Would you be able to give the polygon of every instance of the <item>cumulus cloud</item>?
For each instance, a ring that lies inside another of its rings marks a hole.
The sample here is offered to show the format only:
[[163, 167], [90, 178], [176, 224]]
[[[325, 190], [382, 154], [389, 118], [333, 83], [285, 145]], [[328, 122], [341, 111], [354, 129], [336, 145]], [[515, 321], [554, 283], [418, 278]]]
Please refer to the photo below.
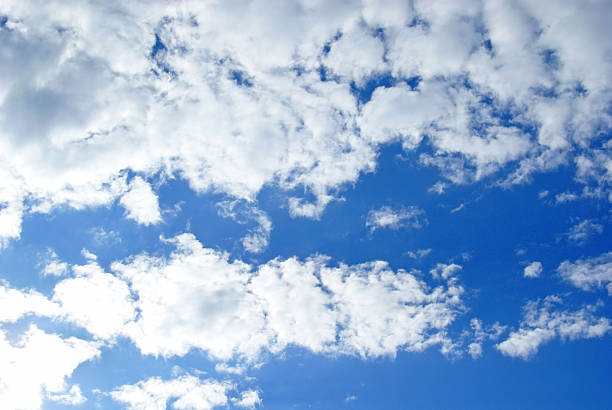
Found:
[[409, 227], [419, 229], [428, 223], [423, 210], [417, 207], [413, 206], [406, 208], [394, 209], [388, 206], [384, 206], [376, 210], [370, 210], [366, 219], [366, 227], [369, 227], [372, 232], [378, 229], [385, 228], [396, 230], [405, 227]]
[[235, 406], [244, 408], [253, 409], [257, 406], [261, 405], [262, 401], [260, 397], [258, 392], [254, 390], [249, 390], [242, 392], [240, 398], [233, 398], [232, 401]]
[[144, 254], [137, 255], [125, 261], [112, 263], [112, 270], [129, 285], [136, 298], [132, 303], [139, 316], [125, 325], [122, 332], [132, 340], [144, 354], [168, 356], [183, 355], [192, 349], [201, 349], [217, 360], [239, 359], [253, 361], [264, 351], [279, 352], [289, 345], [306, 348], [316, 353], [338, 353], [371, 357], [396, 354], [399, 350], [418, 351], [446, 341], [445, 331], [462, 309], [461, 297], [463, 290], [451, 272], [443, 278], [447, 280], [433, 289], [409, 272], [391, 270], [385, 262], [372, 262], [356, 265], [327, 266], [328, 258], [322, 256], [301, 260], [295, 258], [271, 260], [254, 268], [239, 260], [229, 261], [227, 254], [205, 248], [190, 234], [183, 234], [169, 240], [177, 248], [167, 259]]
[[609, 295], [612, 295], [612, 252], [607, 252], [595, 257], [579, 259], [574, 262], [567, 260], [563, 262], [558, 266], [557, 271], [563, 279], [571, 283], [575, 286], [586, 291], [592, 291], [606, 287]]
[[538, 261], [534, 261], [524, 268], [523, 275], [524, 277], [529, 278], [535, 278], [540, 277], [541, 274], [543, 269], [542, 264], [542, 263]]
[[97, 263], [91, 260], [88, 264], [71, 266], [75, 276], [61, 281], [54, 287], [52, 300], [58, 303], [61, 307], [61, 313], [65, 319], [82, 327], [98, 338], [103, 339], [109, 339], [119, 334], [126, 323], [132, 320], [135, 315], [131, 294], [126, 283], [113, 275], [105, 272]]
[[154, 409], [165, 410], [169, 400], [173, 400], [171, 406], [174, 410], [186, 409], [207, 410], [226, 405], [228, 401], [228, 392], [233, 388], [229, 383], [212, 380], [202, 380], [194, 376], [188, 375], [165, 381], [155, 376], [132, 385], [123, 385], [112, 391], [110, 395], [115, 401], [125, 404], [129, 410], [144, 409]]
[[[59, 1], [31, 3], [9, 0], [0, 6], [5, 21], [0, 30], [0, 54], [5, 56], [0, 90], [0, 198], [0, 246], [20, 237], [22, 216], [32, 212], [49, 212], [59, 205], [81, 208], [111, 204], [118, 199], [126, 208], [126, 216], [146, 225], [160, 222], [159, 208], [150, 187], [139, 175], [128, 182], [128, 175], [162, 174], [184, 178], [196, 192], [214, 191], [251, 201], [266, 183], [286, 192], [290, 215], [317, 218], [346, 185], [375, 170], [379, 147], [399, 140], [407, 151], [421, 145], [425, 135], [433, 150], [419, 164], [438, 167], [449, 183], [468, 183], [504, 170], [501, 179], [508, 184], [528, 182], [531, 174], [572, 163], [579, 181], [604, 196], [610, 196], [610, 151], [598, 141], [612, 125], [608, 108], [612, 99], [610, 45], [600, 39], [610, 38], [610, 9], [603, 1], [581, 5], [565, 0], [534, 4], [530, 2], [420, 2], [380, 6], [374, 2], [308, 3], [288, 1], [271, 13], [260, 0], [245, 8], [222, 3], [177, 5], [161, 1], [69, 4]], [[240, 24], [244, 31], [227, 30]], [[434, 188], [441, 193], [447, 181]], [[255, 250], [258, 240], [246, 242]]]
[[129, 189], [121, 198], [119, 202], [126, 210], [126, 214], [127, 218], [132, 219], [141, 224], [146, 225], [150, 225], [158, 223], [162, 220], [159, 208], [158, 199], [149, 184], [138, 176], [133, 178], [129, 185]]
[[524, 308], [524, 315], [518, 330], [511, 332], [507, 339], [495, 346], [504, 355], [521, 358], [525, 360], [536, 354], [540, 346], [556, 338], [567, 340], [583, 339], [601, 337], [608, 333], [612, 328], [609, 318], [595, 316], [596, 305], [587, 305], [578, 310], [573, 311], [559, 310], [563, 302], [559, 296], [549, 296], [541, 300], [529, 301]]
[[473, 359], [477, 359], [481, 357], [483, 353], [483, 342], [487, 340], [497, 340], [506, 329], [506, 326], [502, 326], [497, 322], [485, 328], [482, 321], [477, 318], [473, 318], [470, 322], [471, 334], [469, 338], [470, 342], [468, 345], [468, 353]]
[[77, 386], [68, 387], [66, 380], [80, 364], [100, 356], [99, 344], [72, 337], [64, 338], [55, 334], [47, 333], [32, 324], [16, 344], [9, 341], [5, 332], [0, 330], [0, 396], [0, 400], [5, 408], [34, 409], [40, 408], [45, 398], [67, 404], [76, 404], [81, 403], [85, 400]]

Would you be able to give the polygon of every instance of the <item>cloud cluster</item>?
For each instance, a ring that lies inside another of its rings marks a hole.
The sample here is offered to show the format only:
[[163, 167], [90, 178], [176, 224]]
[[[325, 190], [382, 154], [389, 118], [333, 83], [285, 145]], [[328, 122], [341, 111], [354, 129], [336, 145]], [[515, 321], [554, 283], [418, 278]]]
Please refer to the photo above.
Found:
[[[531, 174], [569, 163], [575, 166], [578, 179], [601, 197], [610, 195], [609, 144], [599, 141], [612, 123], [608, 107], [612, 101], [610, 49], [610, 8], [601, 0], [578, 5], [568, 0], [548, 2], [414, 2], [390, 5], [356, 1], [333, 3], [289, 1], [271, 11], [265, 1], [230, 3], [166, 2], [83, 2], [7, 0], [0, 7], [0, 53], [4, 61], [0, 77], [0, 246], [19, 236], [23, 213], [48, 212], [62, 204], [77, 209], [90, 206], [110, 205], [117, 201], [126, 208], [126, 216], [146, 225], [161, 221], [156, 198], [147, 180], [159, 173], [184, 178], [196, 192], [213, 190], [252, 202], [266, 183], [286, 191], [290, 215], [317, 217], [345, 185], [374, 170], [380, 145], [401, 142], [405, 150], [427, 145], [420, 164], [438, 167], [450, 183], [467, 183], [505, 169], [504, 184], [527, 182]], [[259, 235], [245, 245], [256, 251]]]
[[421, 228], [428, 223], [423, 210], [417, 207], [413, 206], [406, 208], [394, 209], [388, 206], [383, 206], [379, 209], [369, 211], [366, 220], [366, 226], [373, 232], [378, 229], [386, 228], [396, 230], [405, 227], [409, 227], [417, 229]]
[[529, 278], [539, 278], [543, 270], [542, 263], [538, 261], [534, 261], [524, 268], [523, 275], [524, 277]]
[[[131, 410], [144, 409], [154, 409], [165, 410], [171, 399], [170, 408], [179, 410], [183, 409], [207, 410], [226, 405], [230, 402], [228, 395], [235, 388], [229, 382], [221, 382], [211, 379], [203, 380], [191, 375], [186, 375], [165, 381], [155, 376], [132, 385], [123, 385], [112, 391], [110, 395], [115, 401], [123, 403]], [[251, 408], [260, 403], [259, 397], [256, 391], [250, 390], [241, 393], [241, 398], [232, 398], [232, 402], [239, 407]]]
[[540, 300], [530, 301], [524, 306], [524, 316], [519, 329], [511, 333], [506, 340], [496, 345], [497, 349], [506, 356], [517, 357], [526, 360], [537, 352], [540, 346], [556, 338], [573, 340], [600, 337], [612, 330], [610, 319], [602, 317], [597, 317], [594, 313], [598, 306], [588, 305], [576, 311], [559, 310], [559, 306], [564, 302], [561, 298], [553, 295]]
[[608, 252], [599, 256], [584, 259], [580, 259], [573, 262], [567, 260], [563, 262], [558, 266], [557, 271], [563, 279], [571, 283], [575, 286], [586, 291], [593, 291], [604, 287], [607, 288], [608, 294], [612, 296], [612, 252]]

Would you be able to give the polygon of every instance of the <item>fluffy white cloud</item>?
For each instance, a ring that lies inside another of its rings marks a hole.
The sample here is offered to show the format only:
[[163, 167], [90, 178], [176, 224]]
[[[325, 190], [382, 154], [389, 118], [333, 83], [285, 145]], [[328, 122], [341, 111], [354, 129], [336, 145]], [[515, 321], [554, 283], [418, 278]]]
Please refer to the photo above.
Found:
[[135, 315], [132, 298], [127, 284], [113, 275], [103, 271], [101, 267], [91, 260], [87, 265], [77, 265], [71, 266], [75, 276], [61, 281], [54, 287], [52, 300], [58, 303], [61, 307], [61, 311], [64, 318], [86, 329], [97, 338], [104, 339], [109, 339], [119, 334], [125, 324], [133, 319]]
[[462, 269], [462, 266], [454, 263], [448, 264], [438, 263], [434, 268], [430, 270], [430, 274], [435, 278], [440, 279], [438, 278], [447, 279]]
[[162, 221], [157, 197], [149, 184], [138, 176], [133, 178], [129, 185], [129, 189], [121, 198], [119, 202], [126, 210], [126, 214], [127, 218], [132, 219], [141, 224], [146, 225], [153, 225]]
[[242, 392], [242, 393], [240, 398], [231, 399], [235, 406], [244, 408], [248, 408], [252, 409], [259, 405], [261, 405], [262, 401], [260, 397], [258, 392], [254, 390], [249, 390]]
[[300, 346], [317, 353], [339, 353], [364, 356], [394, 355], [398, 350], [421, 350], [429, 346], [447, 342], [445, 331], [462, 309], [461, 297], [463, 290], [451, 272], [443, 278], [447, 281], [432, 289], [408, 271], [391, 271], [385, 262], [373, 262], [350, 266], [328, 267], [326, 257], [315, 257], [303, 261], [293, 258], [284, 260], [276, 259], [260, 265], [255, 269], [239, 260], [229, 261], [228, 255], [203, 247], [192, 234], [182, 234], [168, 241], [177, 247], [168, 259], [142, 254], [112, 265], [112, 270], [128, 283], [136, 299], [133, 303], [140, 315], [125, 326], [122, 333], [131, 338], [143, 353], [166, 356], [183, 355], [193, 348], [201, 349], [217, 360], [240, 359], [250, 361], [257, 359], [262, 351], [279, 352], [289, 345]]
[[165, 381], [157, 377], [153, 377], [135, 384], [121, 386], [110, 393], [111, 397], [116, 401], [123, 403], [131, 410], [147, 410], [152, 409], [165, 410], [169, 400], [173, 400], [171, 408], [179, 410], [184, 409], [207, 410], [226, 405], [228, 401], [227, 392], [233, 388], [230, 384], [213, 380], [202, 380], [194, 376], [187, 375]]
[[474, 317], [470, 322], [471, 332], [470, 342], [468, 345], [468, 354], [474, 359], [481, 357], [483, 353], [483, 349], [482, 345], [485, 340], [497, 340], [506, 329], [506, 326], [502, 326], [497, 322], [485, 328], [481, 320]]
[[612, 295], [612, 252], [608, 252], [596, 257], [581, 259], [571, 262], [567, 260], [561, 263], [557, 269], [557, 271], [564, 280], [568, 281], [578, 288], [588, 291], [592, 291], [606, 286], [609, 295]]
[[376, 229], [385, 228], [396, 230], [402, 227], [420, 228], [427, 224], [428, 222], [424, 215], [424, 211], [417, 207], [413, 206], [406, 208], [401, 208], [396, 210], [388, 206], [383, 206], [379, 209], [375, 210], [370, 210], [366, 219], [366, 227], [369, 227], [372, 232], [376, 230]]
[[23, 335], [16, 344], [9, 342], [6, 333], [0, 329], [0, 401], [5, 408], [26, 409], [36, 409], [40, 408], [45, 398], [66, 403], [78, 403], [84, 400], [78, 387], [67, 388], [66, 380], [80, 364], [99, 356], [99, 344], [72, 337], [63, 339], [60, 335], [46, 333], [33, 325]]
[[57, 394], [49, 393], [48, 396], [49, 400], [57, 402], [61, 404], [69, 406], [73, 406], [82, 404], [88, 400], [83, 396], [83, 395], [79, 386], [77, 385], [73, 385], [67, 392]]
[[51, 317], [58, 316], [61, 312], [60, 306], [54, 303], [40, 293], [33, 290], [22, 291], [9, 287], [8, 284], [0, 282], [0, 322], [15, 322], [25, 315], [30, 314]]
[[589, 305], [575, 311], [564, 311], [558, 310], [558, 305], [562, 304], [562, 300], [556, 296], [549, 296], [541, 300], [528, 302], [524, 308], [524, 317], [520, 324], [519, 329], [511, 333], [507, 339], [496, 345], [497, 349], [505, 355], [513, 357], [519, 357], [525, 360], [537, 353], [540, 346], [556, 338], [573, 340], [598, 337], [602, 337], [612, 329], [610, 319], [593, 315], [597, 306]]
[[536, 278], [540, 276], [543, 270], [542, 263], [538, 261], [534, 261], [524, 268], [523, 276], [527, 278]]
[[[0, 54], [5, 56], [0, 78], [0, 246], [20, 236], [23, 213], [47, 212], [62, 204], [78, 209], [89, 206], [112, 205], [117, 198], [127, 209], [127, 216], [147, 225], [160, 222], [159, 208], [149, 185], [137, 176], [128, 184], [127, 174], [179, 176], [198, 192], [212, 190], [251, 201], [266, 183], [288, 191], [290, 214], [317, 218], [344, 185], [375, 169], [379, 145], [401, 140], [406, 150], [419, 145], [426, 134], [433, 151], [421, 164], [439, 167], [451, 182], [465, 183], [490, 175], [511, 163], [506, 183], [526, 182], [531, 174], [573, 161], [581, 182], [609, 197], [610, 155], [596, 140], [612, 123], [608, 108], [612, 99], [610, 49], [610, 10], [603, 1], [578, 6], [569, 0], [545, 2], [416, 2], [412, 5], [354, 1], [337, 3], [289, 1], [271, 11], [264, 0], [237, 5], [225, 3], [111, 2], [20, 1], [6, 0], [0, 7], [0, 14], [7, 17], [0, 30]], [[359, 101], [360, 87], [373, 87], [368, 81], [383, 81], [364, 105]], [[262, 235], [247, 239], [247, 247], [258, 248]]]

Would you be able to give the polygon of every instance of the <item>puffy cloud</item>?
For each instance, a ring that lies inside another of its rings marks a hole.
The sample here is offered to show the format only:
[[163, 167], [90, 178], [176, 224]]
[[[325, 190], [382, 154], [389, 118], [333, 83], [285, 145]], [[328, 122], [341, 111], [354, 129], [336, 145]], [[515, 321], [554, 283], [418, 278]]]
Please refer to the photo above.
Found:
[[474, 359], [481, 357], [483, 353], [483, 349], [482, 345], [485, 340], [497, 340], [506, 329], [506, 326], [502, 326], [497, 322], [485, 328], [481, 320], [474, 317], [470, 322], [471, 333], [470, 342], [468, 345], [468, 354]]
[[430, 273], [434, 278], [439, 279], [439, 278], [446, 279], [453, 276], [454, 274], [462, 269], [462, 266], [453, 263], [449, 264], [438, 263], [434, 268], [430, 270]]
[[77, 385], [73, 385], [68, 391], [64, 393], [56, 394], [49, 393], [48, 396], [49, 400], [57, 402], [61, 404], [70, 406], [74, 406], [82, 404], [88, 400], [83, 396], [83, 395], [79, 386]]
[[61, 276], [67, 273], [69, 269], [68, 264], [59, 260], [58, 256], [53, 250], [49, 249], [47, 255], [45, 263], [41, 271], [44, 276], [52, 275], [50, 276]]
[[9, 342], [4, 331], [0, 330], [0, 400], [5, 408], [34, 409], [40, 408], [45, 398], [67, 404], [78, 404], [84, 400], [77, 385], [68, 389], [66, 380], [80, 364], [99, 356], [99, 344], [72, 337], [64, 339], [58, 335], [44, 332], [32, 324], [16, 344]]
[[132, 219], [141, 224], [146, 225], [153, 225], [162, 221], [157, 197], [149, 184], [138, 176], [133, 178], [129, 185], [129, 189], [121, 198], [119, 202], [126, 210], [126, 214], [127, 218]]
[[576, 311], [561, 311], [556, 307], [563, 302], [558, 296], [549, 296], [541, 300], [528, 302], [524, 308], [524, 316], [519, 329], [511, 333], [507, 339], [496, 345], [497, 349], [505, 355], [513, 357], [519, 357], [525, 360], [537, 353], [540, 346], [556, 338], [567, 339], [571, 340], [601, 337], [608, 333], [612, 328], [610, 319], [594, 316], [596, 306], [588, 305]]
[[252, 409], [259, 405], [261, 405], [262, 401], [260, 397], [258, 392], [254, 390], [248, 390], [241, 393], [241, 397], [232, 399], [232, 401], [236, 406], [244, 408], [248, 408]]
[[373, 262], [349, 266], [342, 264], [336, 267], [327, 266], [327, 258], [320, 256], [302, 261], [296, 258], [275, 259], [254, 268], [238, 260], [228, 261], [228, 255], [204, 247], [190, 234], [183, 234], [169, 240], [176, 248], [168, 259], [141, 254], [125, 261], [112, 264], [112, 270], [128, 283], [136, 299], [133, 303], [140, 315], [125, 326], [122, 333], [131, 338], [143, 353], [166, 356], [183, 355], [193, 348], [201, 349], [217, 360], [240, 359], [250, 361], [256, 360], [263, 351], [279, 352], [289, 345], [306, 348], [316, 353], [339, 353], [372, 357], [395, 354], [399, 350], [421, 350], [429, 346], [447, 342], [445, 331], [462, 309], [462, 288], [451, 274], [445, 275], [446, 283], [430, 289], [428, 285], [409, 272], [391, 270], [385, 262]]
[[[362, 173], [374, 171], [380, 145], [401, 140], [405, 149], [413, 149], [425, 138], [432, 151], [420, 164], [438, 167], [450, 182], [464, 183], [483, 178], [501, 169], [510, 170], [506, 184], [526, 182], [532, 173], [548, 170], [573, 160], [579, 181], [609, 197], [610, 157], [596, 137], [612, 127], [609, 105], [612, 100], [610, 45], [600, 39], [610, 38], [610, 10], [603, 1], [580, 5], [564, 0], [535, 5], [529, 2], [416, 2], [412, 5], [351, 1], [337, 3], [289, 1], [271, 12], [263, 0], [239, 7], [226, 3], [108, 2], [27, 2], [7, 0], [0, 7], [0, 14], [7, 17], [0, 30], [0, 54], [4, 56], [0, 84], [0, 198], [0, 246], [20, 236], [22, 216], [32, 212], [49, 212], [60, 204], [79, 209], [90, 206], [111, 205], [117, 198], [128, 209], [125, 215], [147, 225], [161, 221], [156, 199], [141, 176], [128, 183], [128, 174], [181, 176], [198, 192], [213, 190], [251, 201], [266, 183], [287, 191], [290, 215], [317, 218], [346, 184], [357, 180]], [[257, 234], [245, 243], [254, 250], [262, 242]], [[244, 30], [227, 30], [239, 24]]]
[[22, 291], [9, 287], [8, 284], [0, 282], [0, 322], [6, 322], [10, 323], [15, 322], [25, 315], [30, 314], [41, 316], [52, 317], [60, 315], [61, 311], [60, 306], [53, 302], [43, 295], [33, 290]]
[[376, 230], [376, 229], [385, 228], [396, 230], [402, 227], [410, 227], [418, 229], [429, 223], [424, 216], [424, 211], [417, 207], [413, 206], [406, 208], [401, 208], [396, 210], [388, 206], [384, 206], [376, 210], [370, 210], [366, 219], [366, 227], [369, 227], [372, 232]]
[[543, 268], [542, 267], [542, 263], [538, 261], [534, 261], [524, 268], [523, 276], [527, 278], [536, 278], [540, 276], [542, 272]]
[[112, 391], [110, 395], [114, 400], [125, 404], [129, 410], [146, 409], [154, 409], [165, 410], [169, 400], [173, 400], [170, 408], [177, 409], [186, 409], [207, 410], [226, 405], [228, 401], [228, 391], [233, 388], [230, 384], [213, 380], [202, 380], [194, 376], [188, 375], [164, 381], [156, 376], [132, 385], [124, 385]]
[[60, 304], [62, 314], [65, 319], [79, 325], [98, 338], [103, 339], [109, 339], [121, 333], [123, 326], [134, 318], [135, 314], [133, 303], [129, 288], [125, 282], [111, 274], [104, 272], [100, 266], [91, 260], [87, 265], [78, 265], [72, 266], [75, 277], [62, 280], [54, 287], [52, 300]]
[[612, 252], [604, 253], [597, 257], [579, 259], [574, 262], [567, 260], [563, 262], [558, 266], [557, 271], [564, 280], [568, 281], [578, 288], [588, 291], [592, 291], [603, 287], [607, 288], [609, 294], [612, 295]]

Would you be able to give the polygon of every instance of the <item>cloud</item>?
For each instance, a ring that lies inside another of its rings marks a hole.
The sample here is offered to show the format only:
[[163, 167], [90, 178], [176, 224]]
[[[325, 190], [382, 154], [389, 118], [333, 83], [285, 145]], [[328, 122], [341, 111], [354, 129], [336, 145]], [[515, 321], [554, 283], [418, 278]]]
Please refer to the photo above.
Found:
[[52, 249], [48, 249], [45, 263], [41, 271], [44, 277], [49, 275], [54, 276], [61, 276], [67, 273], [69, 269], [68, 264], [59, 260], [58, 255]]
[[594, 316], [596, 306], [588, 305], [576, 311], [564, 311], [558, 310], [558, 306], [562, 304], [562, 299], [556, 296], [549, 296], [541, 300], [529, 301], [524, 308], [524, 316], [518, 330], [512, 332], [506, 340], [495, 346], [504, 355], [521, 358], [525, 360], [536, 354], [540, 346], [556, 338], [574, 340], [601, 337], [607, 334], [612, 329], [610, 319]]
[[[0, 14], [7, 17], [0, 33], [1, 54], [6, 56], [0, 88], [0, 181], [0, 246], [20, 237], [22, 216], [35, 212], [49, 212], [58, 207], [108, 206], [118, 199], [127, 208], [126, 216], [146, 225], [162, 220], [152, 190], [139, 175], [128, 184], [128, 174], [153, 175], [157, 172], [186, 180], [195, 192], [215, 191], [251, 202], [266, 184], [286, 193], [290, 215], [317, 218], [344, 187], [375, 169], [381, 147], [399, 140], [407, 151], [421, 145], [425, 137], [432, 150], [419, 164], [438, 167], [449, 183], [468, 183], [499, 173], [504, 184], [526, 183], [534, 172], [546, 172], [563, 164], [575, 163], [579, 183], [610, 197], [609, 152], [598, 138], [612, 127], [609, 105], [612, 100], [610, 45], [601, 39], [610, 38], [609, 9], [603, 1], [578, 6], [566, 0], [537, 4], [525, 3], [427, 3], [379, 5], [374, 2], [310, 3], [288, 2], [271, 14], [259, 0], [246, 10], [223, 3], [170, 5], [164, 2], [67, 5], [59, 0], [36, 4], [7, 0], [0, 6]], [[241, 33], [227, 29], [239, 24], [246, 28]]]
[[480, 358], [483, 353], [483, 349], [482, 345], [485, 340], [497, 340], [506, 329], [506, 326], [502, 326], [497, 322], [485, 328], [481, 320], [473, 317], [470, 322], [471, 334], [469, 338], [470, 342], [468, 346], [468, 353], [474, 360]]
[[249, 390], [242, 392], [240, 398], [233, 398], [232, 401], [234, 405], [240, 407], [253, 409], [258, 406], [262, 404], [262, 401], [260, 397], [258, 392], [254, 390]]
[[188, 409], [207, 410], [226, 405], [228, 401], [228, 392], [233, 388], [229, 383], [212, 380], [202, 380], [192, 375], [187, 375], [165, 381], [155, 376], [132, 385], [123, 385], [112, 391], [110, 395], [115, 401], [125, 404], [128, 409], [166, 409], [169, 400], [173, 400], [171, 405], [172, 409]]
[[34, 315], [52, 317], [57, 316], [62, 312], [59, 306], [40, 293], [34, 290], [22, 291], [9, 287], [8, 284], [0, 282], [0, 323], [11, 323], [15, 322], [25, 315], [30, 314]]
[[74, 406], [82, 404], [86, 402], [87, 400], [83, 395], [79, 386], [77, 385], [72, 385], [72, 387], [64, 393], [56, 394], [48, 393], [48, 399], [59, 403], [63, 405], [70, 406]]
[[407, 251], [405, 254], [411, 258], [414, 259], [421, 259], [425, 257], [431, 253], [432, 249], [428, 248], [426, 249], [417, 249], [413, 251]]
[[68, 338], [63, 338], [59, 335], [47, 333], [32, 324], [16, 344], [9, 342], [6, 333], [0, 329], [0, 386], [0, 400], [5, 408], [34, 409], [40, 408], [45, 398], [65, 403], [81, 403], [84, 399], [80, 393], [78, 386], [67, 387], [66, 380], [81, 363], [88, 361], [100, 355], [99, 344], [72, 337]]
[[570, 242], [574, 242], [579, 245], [584, 245], [589, 238], [595, 235], [603, 233], [603, 225], [600, 224], [591, 219], [586, 219], [572, 226], [567, 233], [564, 234]]
[[121, 333], [124, 325], [133, 319], [135, 314], [130, 290], [125, 282], [111, 274], [104, 272], [102, 268], [91, 259], [88, 264], [71, 266], [75, 277], [62, 280], [54, 287], [52, 300], [58, 303], [61, 307], [61, 311], [64, 318], [84, 328], [96, 337], [102, 339], [110, 339]]
[[434, 268], [430, 270], [430, 274], [436, 279], [440, 279], [440, 278], [445, 280], [452, 276], [463, 268], [461, 266], [453, 263], [449, 264], [438, 263]]
[[527, 278], [535, 278], [540, 277], [543, 268], [542, 267], [542, 263], [538, 261], [534, 261], [524, 268], [523, 276]]
[[568, 260], [564, 261], [557, 267], [557, 271], [563, 279], [571, 283], [575, 286], [586, 291], [592, 291], [606, 287], [610, 295], [612, 295], [612, 252], [604, 253], [597, 257], [579, 259], [574, 262]]
[[406, 208], [401, 208], [396, 210], [388, 206], [384, 206], [377, 210], [370, 210], [366, 219], [366, 227], [369, 227], [372, 232], [378, 229], [385, 228], [396, 230], [405, 227], [410, 227], [418, 229], [429, 223], [424, 216], [424, 211], [414, 206]]
[[140, 224], [147, 225], [157, 224], [162, 220], [159, 208], [158, 199], [149, 184], [138, 176], [133, 178], [129, 185], [129, 189], [121, 198], [119, 202], [126, 210], [126, 214], [127, 218], [132, 219]]
[[205, 248], [190, 234], [182, 234], [168, 241], [176, 247], [168, 259], [142, 254], [111, 265], [111, 270], [128, 283], [136, 299], [132, 302], [139, 316], [124, 326], [123, 334], [129, 337], [143, 353], [166, 356], [182, 356], [192, 349], [201, 349], [217, 360], [240, 359], [253, 362], [265, 351], [278, 353], [290, 345], [306, 348], [315, 353], [337, 353], [370, 357], [395, 354], [400, 350], [418, 351], [446, 341], [445, 331], [462, 309], [462, 288], [452, 274], [445, 275], [446, 282], [432, 289], [409, 272], [390, 270], [385, 262], [372, 262], [355, 265], [327, 266], [328, 258], [320, 256], [302, 260], [295, 258], [271, 260], [254, 268], [239, 260], [229, 261], [227, 254]]

